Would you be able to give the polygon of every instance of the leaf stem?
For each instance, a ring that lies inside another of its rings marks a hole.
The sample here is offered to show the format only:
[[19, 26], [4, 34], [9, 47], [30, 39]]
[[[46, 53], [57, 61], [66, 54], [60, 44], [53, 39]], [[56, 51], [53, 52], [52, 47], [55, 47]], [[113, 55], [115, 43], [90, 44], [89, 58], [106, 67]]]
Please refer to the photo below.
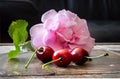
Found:
[[32, 54], [27, 63], [25, 65], [26, 70], [27, 69], [29, 65], [37, 51], [37, 48]]

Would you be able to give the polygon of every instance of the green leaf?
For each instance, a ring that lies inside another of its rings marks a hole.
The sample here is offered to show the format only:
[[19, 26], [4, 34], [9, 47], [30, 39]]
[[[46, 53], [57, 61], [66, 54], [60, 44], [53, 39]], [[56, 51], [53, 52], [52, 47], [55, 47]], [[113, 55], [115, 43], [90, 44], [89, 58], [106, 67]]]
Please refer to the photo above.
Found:
[[8, 54], [8, 58], [10, 59], [16, 57], [18, 54], [19, 56], [20, 51], [20, 47], [19, 44], [23, 43], [27, 40], [28, 36], [27, 28], [28, 24], [28, 22], [24, 20], [15, 20], [17, 21], [13, 21], [10, 25], [9, 30], [8, 28], [8, 32], [10, 36], [13, 40], [14, 46], [15, 46], [15, 50], [10, 51]]
[[[13, 40], [14, 43], [14, 38], [15, 39], [19, 42], [16, 43], [21, 43], [25, 42], [28, 37], [27, 29], [26, 29], [28, 25], [28, 22], [24, 20], [15, 20], [17, 21], [13, 21], [10, 25], [9, 30], [8, 28], [8, 32], [10, 36]], [[18, 38], [15, 38], [12, 36], [14, 35], [18, 35]]]
[[31, 51], [35, 51], [33, 47], [31, 45], [31, 41], [26, 41], [28, 42], [25, 42], [21, 44], [20, 43], [20, 47], [24, 50]]
[[10, 59], [14, 58], [19, 55], [20, 50], [16, 49], [18, 50], [11, 50], [8, 54], [8, 59]]

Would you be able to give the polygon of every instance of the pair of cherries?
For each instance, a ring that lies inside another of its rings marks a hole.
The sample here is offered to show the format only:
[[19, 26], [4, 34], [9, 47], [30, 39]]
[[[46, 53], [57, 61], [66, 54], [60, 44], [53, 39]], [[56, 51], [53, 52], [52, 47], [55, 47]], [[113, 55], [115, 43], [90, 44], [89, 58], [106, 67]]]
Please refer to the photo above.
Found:
[[47, 64], [53, 63], [58, 66], [61, 67], [67, 67], [71, 62], [71, 61], [75, 63], [76, 65], [80, 65], [84, 64], [87, 60], [94, 58], [98, 58], [103, 56], [107, 56], [109, 54], [105, 53], [107, 54], [103, 54], [95, 57], [90, 57], [88, 52], [82, 48], [78, 47], [74, 48], [71, 52], [69, 50], [65, 49], [63, 49], [55, 51], [50, 47], [48, 46], [44, 46], [42, 47], [41, 47], [35, 51], [35, 53], [33, 53], [33, 54], [26, 65], [25, 64], [25, 68], [27, 68], [31, 60], [35, 54], [36, 54], [37, 58], [44, 63], [46, 63], [43, 65], [49, 65]]

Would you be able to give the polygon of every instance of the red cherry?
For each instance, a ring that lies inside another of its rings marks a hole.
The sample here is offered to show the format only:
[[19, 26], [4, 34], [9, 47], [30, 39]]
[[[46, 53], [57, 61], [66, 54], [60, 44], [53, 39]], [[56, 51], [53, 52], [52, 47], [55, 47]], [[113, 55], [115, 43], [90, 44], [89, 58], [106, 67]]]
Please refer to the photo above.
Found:
[[52, 56], [54, 52], [54, 51], [51, 47], [47, 46], [42, 46], [44, 47], [40, 47], [37, 51], [36, 54], [37, 58], [43, 62], [44, 63], [48, 62], [52, 60]]
[[61, 59], [53, 63], [56, 65], [60, 67], [67, 67], [70, 63], [72, 59], [71, 60], [72, 56], [71, 53], [66, 49], [62, 49], [57, 51], [53, 54], [52, 58], [53, 60], [57, 60], [57, 59], [61, 58]]
[[88, 58], [89, 55], [87, 51], [82, 48], [78, 48], [78, 46], [76, 49], [75, 47], [71, 53], [72, 55], [72, 60], [75, 64], [80, 65], [85, 63], [85, 62], [89, 59], [84, 56], [87, 56]]

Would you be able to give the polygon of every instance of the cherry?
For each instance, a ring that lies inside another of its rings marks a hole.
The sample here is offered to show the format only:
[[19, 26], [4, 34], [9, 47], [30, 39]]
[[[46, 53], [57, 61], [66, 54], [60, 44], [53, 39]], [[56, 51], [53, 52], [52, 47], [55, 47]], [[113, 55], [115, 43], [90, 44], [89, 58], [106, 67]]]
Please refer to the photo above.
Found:
[[72, 60], [75, 64], [80, 65], [85, 63], [88, 59], [84, 57], [86, 56], [89, 56], [88, 52], [82, 48], [78, 48], [78, 47], [72, 50], [74, 51], [71, 52], [72, 56]]
[[53, 54], [52, 59], [55, 60], [60, 59], [58, 61], [54, 62], [54, 64], [60, 67], [67, 67], [70, 63], [72, 61], [71, 57], [72, 59], [72, 56], [70, 52], [66, 49], [62, 49], [57, 51]]
[[76, 49], [75, 47], [71, 53], [72, 55], [72, 60], [76, 65], [80, 65], [84, 64], [87, 60], [89, 60], [102, 57], [104, 56], [108, 56], [108, 53], [102, 54], [97, 56], [91, 57], [89, 57], [89, 55], [87, 51], [82, 48], [78, 47]]
[[40, 48], [35, 50], [32, 54], [28, 61], [25, 65], [25, 68], [29, 68], [28, 67], [34, 56], [36, 53], [36, 55], [40, 61], [41, 60], [43, 62], [47, 62], [52, 60], [52, 56], [54, 52], [54, 51], [51, 47], [47, 46], [42, 46], [44, 47], [40, 47]]
[[54, 51], [51, 47], [47, 46], [42, 46], [44, 47], [40, 47], [37, 51], [36, 54], [37, 58], [43, 62], [44, 63], [48, 62], [52, 60], [52, 56], [54, 52]]
[[60, 49], [62, 50], [58, 50], [53, 54], [52, 58], [53, 60], [42, 65], [42, 68], [48, 70], [52, 70], [48, 65], [52, 63], [53, 63], [58, 66], [61, 67], [67, 67], [70, 63], [72, 61], [71, 57], [72, 57], [71, 53], [66, 49]]

